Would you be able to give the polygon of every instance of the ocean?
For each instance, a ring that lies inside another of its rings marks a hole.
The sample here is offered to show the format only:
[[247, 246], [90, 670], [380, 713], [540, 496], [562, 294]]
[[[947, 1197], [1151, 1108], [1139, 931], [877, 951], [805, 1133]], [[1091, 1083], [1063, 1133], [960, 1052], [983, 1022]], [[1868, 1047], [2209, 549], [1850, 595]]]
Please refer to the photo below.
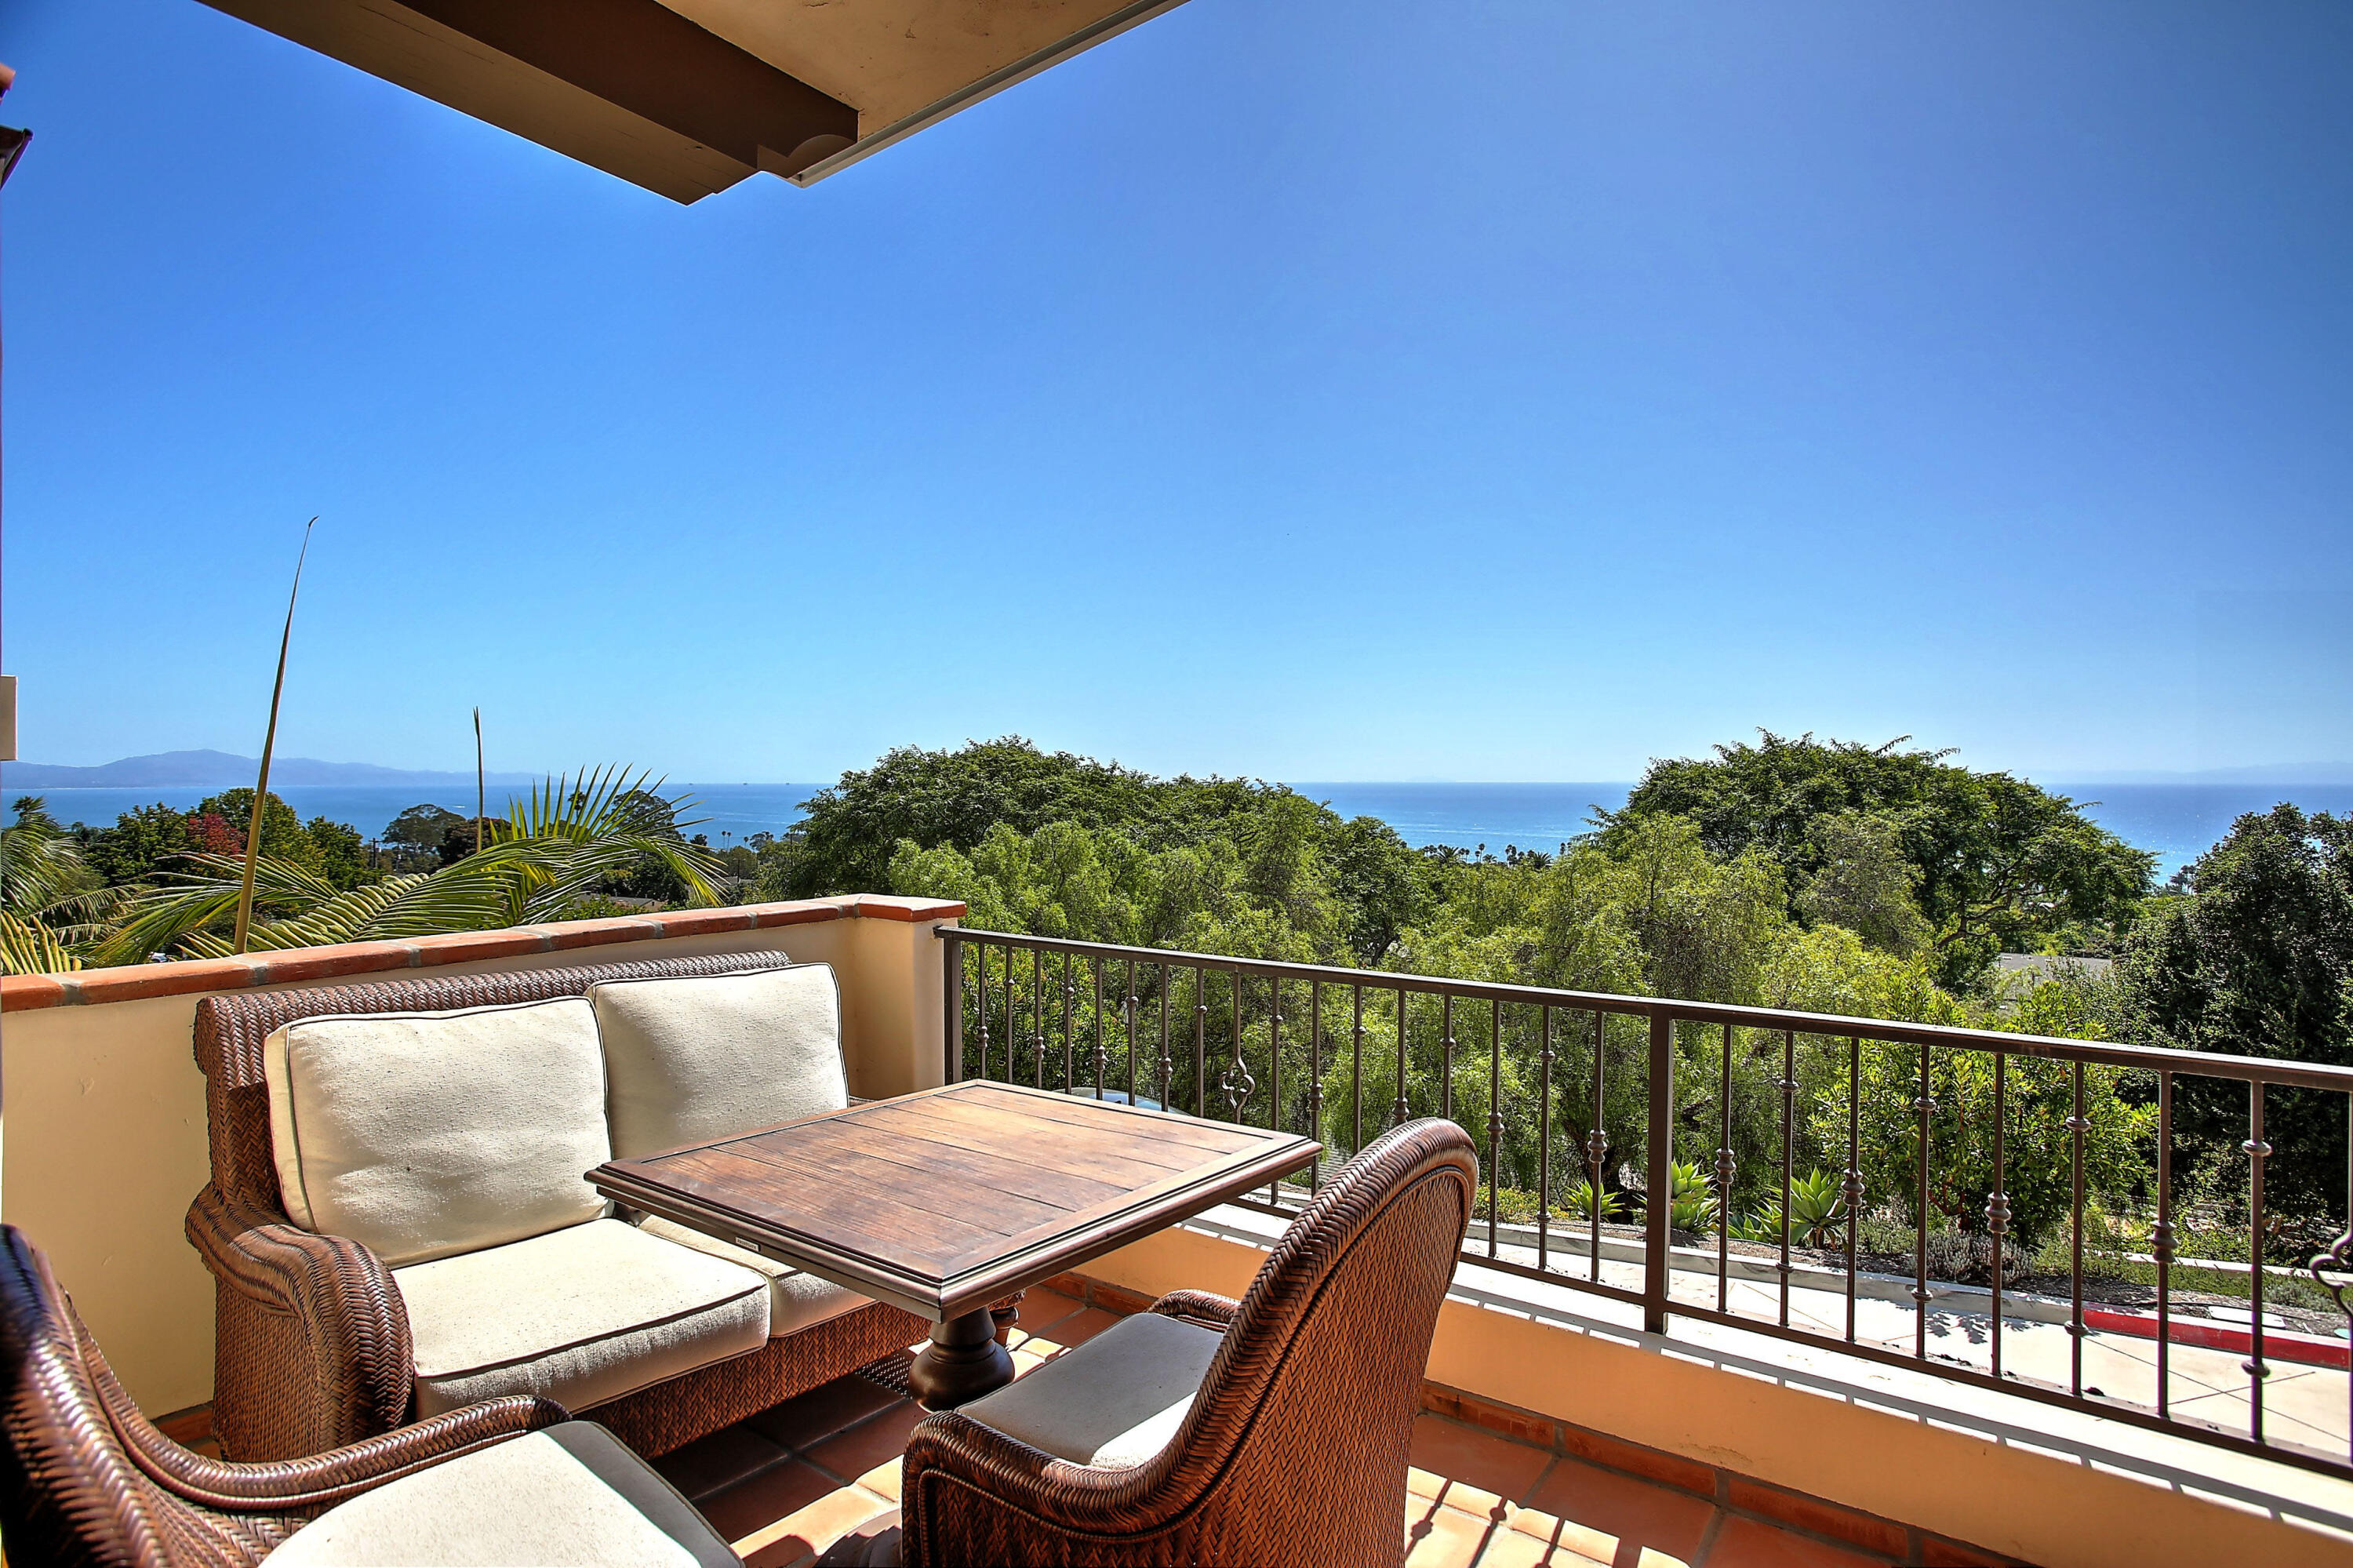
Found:
[[[1589, 828], [1594, 808], [1617, 809], [1630, 787], [1623, 782], [1494, 784], [1312, 782], [1294, 787], [1345, 816], [1370, 815], [1387, 821], [1410, 844], [1479, 845], [1500, 856], [1507, 847], [1549, 851]], [[2212, 846], [2239, 815], [2289, 800], [2309, 810], [2353, 813], [2353, 785], [2175, 785], [2073, 783], [2055, 787], [2084, 806], [2087, 814], [2127, 842], [2156, 854], [2160, 881]], [[779, 833], [800, 817], [799, 805], [824, 785], [740, 783], [681, 785], [698, 803], [690, 813], [715, 846], [727, 847], [759, 832]], [[471, 790], [294, 786], [278, 791], [304, 820], [322, 814], [375, 836], [402, 809], [426, 801], [470, 815], [475, 804]], [[216, 790], [199, 789], [68, 788], [45, 791], [49, 809], [61, 821], [108, 825], [122, 811], [159, 801], [185, 810]], [[491, 790], [490, 810], [501, 815], [508, 791]]]

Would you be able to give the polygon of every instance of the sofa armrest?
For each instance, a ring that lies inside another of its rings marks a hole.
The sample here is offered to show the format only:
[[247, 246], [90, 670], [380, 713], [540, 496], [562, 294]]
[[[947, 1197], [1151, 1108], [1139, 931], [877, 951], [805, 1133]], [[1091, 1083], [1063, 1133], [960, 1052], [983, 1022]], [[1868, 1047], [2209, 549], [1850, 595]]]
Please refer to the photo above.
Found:
[[282, 1458], [334, 1448], [399, 1427], [407, 1414], [414, 1387], [413, 1347], [405, 1306], [388, 1268], [366, 1246], [351, 1239], [303, 1231], [276, 1211], [227, 1199], [208, 1183], [185, 1216], [186, 1235], [219, 1284], [222, 1305], [216, 1354], [215, 1422], [227, 1447], [244, 1457]]
[[1221, 1333], [1229, 1329], [1240, 1304], [1231, 1298], [1203, 1291], [1185, 1289], [1168, 1293], [1153, 1303], [1150, 1309], [1153, 1313], [1171, 1317]]
[[128, 1455], [156, 1482], [198, 1506], [228, 1512], [311, 1513], [410, 1473], [569, 1419], [566, 1410], [553, 1401], [520, 1395], [486, 1401], [323, 1453], [291, 1459], [255, 1463], [233, 1462], [195, 1454], [167, 1438], [133, 1406], [100, 1357], [87, 1354], [101, 1400]]

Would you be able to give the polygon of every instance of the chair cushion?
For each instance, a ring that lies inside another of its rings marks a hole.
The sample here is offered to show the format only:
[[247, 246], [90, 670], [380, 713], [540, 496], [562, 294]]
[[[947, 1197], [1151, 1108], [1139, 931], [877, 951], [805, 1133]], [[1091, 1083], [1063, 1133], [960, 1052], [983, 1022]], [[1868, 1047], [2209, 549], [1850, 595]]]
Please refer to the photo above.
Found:
[[584, 1173], [608, 1158], [603, 1060], [593, 1010], [585, 999], [566, 997], [532, 1003], [442, 1012], [322, 1016], [298, 1020], [270, 1033], [263, 1047], [275, 1158], [288, 1214], [303, 1228], [357, 1240], [395, 1267], [501, 1244], [579, 1224], [606, 1212]]
[[712, 1362], [759, 1349], [768, 1340], [770, 1290], [764, 1276], [613, 1220], [596, 1220], [565, 1230], [393, 1271], [410, 1321], [415, 1360], [417, 1414], [421, 1418], [503, 1394], [533, 1393], [581, 1411]]
[[379, 1568], [414, 1564], [447, 1568], [528, 1564], [576, 1568], [740, 1568], [738, 1559], [685, 1499], [601, 1426], [575, 1421], [465, 1455], [385, 1484], [340, 1504], [296, 1532], [263, 1560], [273, 1568]]
[[838, 990], [831, 968], [815, 964], [736, 975], [598, 982], [588, 990], [606, 1055], [609, 1122], [616, 1158], [635, 1158], [692, 1143], [715, 1140], [847, 1106], [848, 1098], [839, 1037]]
[[769, 1281], [771, 1298], [769, 1333], [774, 1339], [828, 1320], [872, 1303], [871, 1298], [751, 1250], [650, 1214], [634, 1222], [646, 1233], [757, 1272]]
[[1131, 1467], [1153, 1458], [1175, 1436], [1223, 1338], [1213, 1330], [1155, 1313], [1141, 1313], [1126, 1319], [997, 1391], [961, 1407], [960, 1414], [1049, 1454], [1080, 1464], [1108, 1467]]

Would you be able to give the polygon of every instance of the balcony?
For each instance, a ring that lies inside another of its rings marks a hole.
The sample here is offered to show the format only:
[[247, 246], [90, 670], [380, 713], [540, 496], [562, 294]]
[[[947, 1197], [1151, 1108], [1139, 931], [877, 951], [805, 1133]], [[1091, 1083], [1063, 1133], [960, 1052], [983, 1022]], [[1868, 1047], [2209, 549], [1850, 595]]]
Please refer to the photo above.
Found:
[[[1985, 1054], [2005, 1097], [2103, 1067], [2162, 1074], [2167, 1115], [2176, 1079], [2217, 1070], [2251, 1095], [2345, 1089], [2324, 1070], [2274, 1064], [2147, 1062], [2127, 1049], [1129, 949], [959, 931], [955, 904], [857, 896], [5, 980], [6, 1136], [0, 1213], [43, 1245], [136, 1399], [194, 1437], [212, 1390], [211, 1282], [182, 1235], [182, 1215], [207, 1173], [203, 1083], [189, 1048], [199, 998], [435, 968], [464, 972], [779, 948], [836, 968], [850, 1092], [872, 1098], [978, 1075], [1323, 1133], [1341, 1155], [1426, 1092], [1473, 1133], [1491, 1181], [1438, 1325], [1400, 1520], [1417, 1563], [2105, 1563], [2353, 1561], [2348, 1373], [2321, 1334], [2273, 1329], [2253, 1272], [2242, 1345], [2221, 1319], [2180, 1316], [2179, 1257], [2164, 1257], [2150, 1312], [2100, 1303], [2079, 1267], [2072, 1294], [2011, 1284], [1993, 1225], [1991, 1271], [1980, 1285], [1942, 1280], [1925, 1232], [1907, 1270], [1868, 1256], [1883, 1237], [1734, 1239], [1724, 1225], [1683, 1234], [1668, 1212], [1557, 1217], [1565, 1193], [1599, 1172], [1616, 1187], [1685, 1161], [1734, 1188], [1735, 1139], [1707, 1138], [1706, 1116], [1755, 1078], [1795, 1115], [1793, 1083], [1831, 1068], [1860, 1077], [1899, 1051], [1936, 1085], [1947, 1056]], [[897, 1447], [915, 1416], [881, 1363], [667, 1457], [661, 1464], [751, 1562], [795, 1563], [892, 1499]], [[1322, 1172], [1131, 1245], [1026, 1299], [1011, 1349], [1026, 1370], [1173, 1287], [1239, 1292]], [[1723, 1043], [1715, 1101], [1690, 1068], [1692, 1041]], [[1382, 1074], [1400, 1058], [1436, 1074]]]

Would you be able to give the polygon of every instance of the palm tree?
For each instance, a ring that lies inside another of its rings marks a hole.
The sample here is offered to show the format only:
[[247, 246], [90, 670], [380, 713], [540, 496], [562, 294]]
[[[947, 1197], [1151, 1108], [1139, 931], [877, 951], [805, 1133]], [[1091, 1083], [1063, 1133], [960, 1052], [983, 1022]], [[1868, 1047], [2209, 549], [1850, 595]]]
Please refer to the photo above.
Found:
[[125, 890], [108, 887], [83, 863], [79, 845], [47, 811], [42, 797], [26, 796], [15, 801], [16, 820], [0, 830], [0, 971], [10, 973], [58, 972], [81, 967], [77, 950], [102, 939], [111, 927], [110, 915], [124, 899]]
[[[304, 868], [265, 857], [255, 861], [254, 917], [248, 950], [275, 949], [501, 927], [565, 918], [594, 904], [598, 885], [650, 860], [688, 889], [691, 905], [718, 905], [729, 884], [713, 854], [679, 836], [677, 814], [691, 802], [659, 796], [660, 782], [615, 766], [548, 779], [510, 806], [504, 823], [493, 822], [481, 852], [433, 872], [396, 875], [342, 892]], [[129, 964], [161, 952], [187, 958], [228, 955], [245, 863], [235, 856], [188, 854], [195, 868], [133, 900], [121, 927], [95, 946], [97, 962]]]

